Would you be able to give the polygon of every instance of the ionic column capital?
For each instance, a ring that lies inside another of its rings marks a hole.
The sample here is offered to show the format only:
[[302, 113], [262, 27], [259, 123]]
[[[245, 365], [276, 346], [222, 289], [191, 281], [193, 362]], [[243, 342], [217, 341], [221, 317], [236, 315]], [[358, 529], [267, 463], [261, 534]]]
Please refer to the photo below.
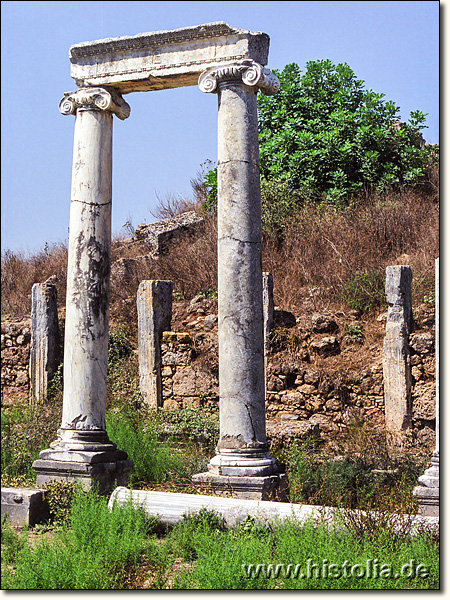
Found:
[[240, 82], [250, 87], [258, 88], [264, 95], [273, 95], [277, 93], [280, 87], [279, 79], [268, 69], [260, 64], [249, 59], [216, 67], [212, 67], [203, 72], [200, 76], [198, 82], [200, 90], [206, 93], [216, 93], [218, 90], [218, 85], [223, 82]]
[[75, 92], [66, 92], [59, 104], [59, 110], [64, 115], [76, 114], [77, 109], [109, 111], [115, 114], [119, 119], [124, 120], [130, 115], [130, 107], [120, 94], [112, 90], [99, 87], [86, 87], [80, 88]]

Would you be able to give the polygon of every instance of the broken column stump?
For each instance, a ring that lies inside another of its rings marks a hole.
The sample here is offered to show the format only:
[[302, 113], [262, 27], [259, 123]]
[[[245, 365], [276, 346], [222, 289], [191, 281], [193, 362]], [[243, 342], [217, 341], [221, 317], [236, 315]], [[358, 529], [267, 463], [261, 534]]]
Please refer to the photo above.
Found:
[[140, 389], [144, 402], [149, 406], [155, 408], [163, 406], [161, 370], [161, 339], [163, 330], [170, 330], [172, 314], [172, 296], [173, 286], [172, 281], [147, 280], [140, 283], [137, 294], [138, 328], [138, 344]]
[[392, 440], [400, 440], [402, 434], [411, 424], [412, 407], [411, 402], [411, 370], [408, 343], [412, 322], [412, 303], [411, 294], [412, 272], [409, 266], [397, 265], [386, 267], [386, 297], [388, 305], [388, 312], [384, 345], [383, 375], [384, 381], [385, 416], [386, 429], [392, 436]]
[[32, 285], [31, 335], [29, 368], [30, 384], [30, 397], [32, 402], [43, 402], [47, 395], [49, 382], [58, 368], [60, 351], [59, 346], [60, 342], [57, 305], [57, 291], [55, 285], [45, 282]]

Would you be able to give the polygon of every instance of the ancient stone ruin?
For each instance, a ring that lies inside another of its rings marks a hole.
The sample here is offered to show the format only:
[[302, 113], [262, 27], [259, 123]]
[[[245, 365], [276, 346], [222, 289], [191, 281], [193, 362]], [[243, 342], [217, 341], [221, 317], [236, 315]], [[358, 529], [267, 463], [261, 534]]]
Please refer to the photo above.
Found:
[[216, 94], [218, 99], [218, 259], [220, 397], [220, 436], [216, 456], [211, 460], [208, 473], [199, 474], [196, 480], [246, 497], [265, 498], [286, 479], [270, 454], [266, 436], [261, 241], [261, 218], [257, 106], [257, 91], [270, 95], [279, 91], [279, 80], [266, 68], [269, 46], [268, 34], [240, 30], [221, 22], [197, 27], [82, 43], [70, 48], [71, 74], [78, 87], [78, 91], [65, 93], [60, 103], [61, 114], [76, 116], [73, 160], [64, 359], [64, 390], [62, 424], [56, 442], [34, 462], [38, 486], [52, 479], [82, 477], [88, 487], [92, 481], [99, 481], [102, 490], [108, 491], [115, 485], [125, 482], [131, 465], [127, 457], [110, 442], [105, 427], [109, 287], [111, 250], [112, 142], [113, 114], [122, 121], [130, 116], [130, 107], [122, 95], [137, 91], [151, 91], [199, 84], [200, 91]]

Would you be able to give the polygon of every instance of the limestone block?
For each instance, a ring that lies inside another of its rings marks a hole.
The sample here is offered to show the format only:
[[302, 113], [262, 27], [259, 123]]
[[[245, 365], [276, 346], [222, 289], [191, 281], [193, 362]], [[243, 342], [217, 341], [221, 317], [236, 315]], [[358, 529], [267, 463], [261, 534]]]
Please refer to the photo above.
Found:
[[410, 267], [397, 265], [386, 268], [386, 298], [389, 305], [386, 326], [386, 333], [384, 341], [383, 379], [385, 403], [385, 417], [387, 430], [396, 435], [410, 426], [412, 405], [411, 400], [411, 373], [410, 356], [408, 346], [408, 338], [412, 322], [412, 305], [411, 294], [412, 272]]
[[163, 329], [170, 329], [172, 313], [172, 291], [173, 287], [171, 281], [143, 281], [139, 286], [137, 297], [138, 319], [138, 342], [140, 390], [144, 400], [149, 406], [156, 407], [163, 405], [161, 374], [161, 340]]
[[390, 320], [390, 311], [391, 307], [401, 307], [403, 311], [404, 320], [407, 326], [409, 332], [412, 324], [412, 299], [411, 295], [412, 275], [412, 269], [408, 266], [396, 265], [386, 267], [386, 281], [385, 286], [386, 300], [389, 306], [387, 319]]
[[311, 324], [312, 322], [312, 330], [317, 333], [334, 333], [339, 328], [336, 322], [331, 316], [322, 314], [316, 314], [312, 316]]
[[409, 344], [410, 346], [415, 353], [421, 355], [429, 355], [433, 351], [434, 347], [434, 336], [430, 333], [420, 333], [410, 335]]
[[340, 348], [338, 340], [335, 336], [328, 336], [330, 337], [325, 337], [320, 340], [316, 342], [311, 342], [311, 348], [314, 352], [320, 356], [327, 356], [336, 354], [340, 352]]
[[43, 489], [2, 487], [1, 492], [1, 517], [5, 517], [10, 524], [14, 526], [32, 526], [49, 518], [50, 514], [48, 503], [45, 498], [45, 492]]
[[30, 382], [30, 394], [32, 399], [39, 402], [44, 400], [47, 395], [47, 386], [59, 364], [59, 342], [60, 344], [57, 304], [57, 294], [56, 287], [52, 284], [45, 283], [32, 285], [31, 337], [29, 370]]
[[149, 249], [151, 257], [156, 258], [169, 251], [171, 245], [181, 237], [187, 235], [194, 233], [204, 221], [203, 217], [193, 211], [190, 211], [179, 214], [172, 218], [168, 218], [153, 224], [143, 224], [138, 226], [135, 231], [133, 241], [144, 241]]
[[212, 314], [206, 316], [204, 322], [204, 327], [205, 331], [210, 331], [217, 325], [218, 321], [218, 316], [214, 314]]
[[173, 392], [175, 396], [194, 396], [196, 392], [196, 371], [189, 366], [184, 367], [178, 367], [176, 372], [173, 378]]
[[189, 27], [168, 31], [162, 31], [82, 43], [70, 47], [71, 75], [79, 86], [113, 86], [122, 93], [173, 88], [192, 85], [197, 85], [200, 74], [207, 69], [228, 63], [251, 59], [262, 65], [267, 65], [269, 42], [268, 34], [237, 29], [222, 22], [216, 22], [194, 27]]

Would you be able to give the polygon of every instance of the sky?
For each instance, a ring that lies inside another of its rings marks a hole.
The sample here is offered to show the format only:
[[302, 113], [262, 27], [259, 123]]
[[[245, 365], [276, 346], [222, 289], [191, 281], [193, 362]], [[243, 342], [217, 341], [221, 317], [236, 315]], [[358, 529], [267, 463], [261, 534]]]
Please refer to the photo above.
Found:
[[[399, 105], [402, 120], [408, 120], [410, 111], [419, 110], [428, 113], [424, 135], [426, 143], [439, 143], [439, 23], [449, 6], [437, 1], [277, 1], [141, 1], [117, 2], [89, 1], [41, 2], [3, 1], [1, 7], [1, 249], [32, 255], [68, 239], [74, 117], [60, 115], [58, 105], [65, 92], [77, 90], [70, 76], [69, 47], [81, 42], [198, 25], [222, 20], [235, 28], [266, 32], [270, 37], [269, 68], [281, 70], [294, 61], [303, 71], [308, 61], [322, 59], [348, 64], [364, 85]], [[192, 197], [191, 182], [208, 163], [217, 161], [217, 98], [194, 87], [125, 95], [132, 114], [124, 122], [114, 117], [113, 166], [113, 234], [125, 233], [124, 224], [154, 223], [157, 204], [169, 197]]]

